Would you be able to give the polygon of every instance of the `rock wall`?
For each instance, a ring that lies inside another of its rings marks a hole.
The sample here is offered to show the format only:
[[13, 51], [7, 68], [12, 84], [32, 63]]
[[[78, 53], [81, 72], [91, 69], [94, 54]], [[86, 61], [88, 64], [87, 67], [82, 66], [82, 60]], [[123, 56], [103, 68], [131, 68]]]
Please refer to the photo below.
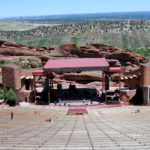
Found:
[[49, 53], [45, 50], [44, 52], [37, 49], [38, 48], [33, 47], [29, 47], [21, 45], [11, 42], [3, 40], [0, 40], [0, 53], [1, 55], [10, 56], [39, 56], [46, 55]]

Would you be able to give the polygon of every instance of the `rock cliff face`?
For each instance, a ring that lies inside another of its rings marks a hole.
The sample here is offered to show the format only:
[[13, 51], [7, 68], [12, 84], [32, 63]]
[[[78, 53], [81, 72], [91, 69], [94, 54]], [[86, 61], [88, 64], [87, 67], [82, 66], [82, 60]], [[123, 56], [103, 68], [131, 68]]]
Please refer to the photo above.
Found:
[[109, 62], [115, 66], [119, 66], [119, 63], [124, 66], [132, 65], [130, 66], [136, 65], [138, 66], [148, 61], [149, 60], [140, 55], [127, 49], [123, 49], [117, 48], [116, 47], [102, 44], [86, 44], [78, 48], [76, 48], [78, 47], [74, 44], [69, 43], [71, 44], [66, 45], [68, 44], [61, 45], [59, 48], [60, 51], [64, 53], [62, 54], [67, 57], [67, 56], [82, 57], [89, 57], [87, 58], [94, 57], [92, 58], [106, 57], [107, 59], [111, 59], [118, 60], [118, 62], [113, 62], [113, 60]]
[[[45, 62], [48, 58], [48, 56], [53, 57], [56, 59], [62, 57], [75, 57], [73, 58], [79, 57], [83, 58], [84, 57], [96, 57], [94, 58], [102, 57], [106, 57], [111, 67], [115, 67], [124, 66], [125, 68], [124, 70], [129, 72], [132, 71], [137, 70], [142, 63], [148, 62], [148, 59], [145, 58], [127, 49], [123, 49], [117, 48], [113, 46], [101, 44], [85, 44], [80, 47], [73, 43], [69, 43], [63, 44], [57, 47], [36, 49], [35, 47], [29, 47], [6, 41], [2, 40], [0, 40], [0, 61], [1, 59], [9, 61], [13, 63], [17, 61], [18, 62], [20, 66], [28, 65], [32, 66], [39, 66], [40, 60], [39, 58]], [[67, 83], [67, 80], [72, 81], [83, 83], [87, 83], [87, 86], [98, 87], [99, 87], [100, 83], [102, 79], [101, 70], [100, 72], [96, 71], [97, 72], [92, 72], [70, 73], [66, 73], [56, 74], [55, 77], [56, 81], [60, 81], [61, 80]], [[119, 76], [117, 75], [119, 74], [112, 74], [111, 77], [113, 81], [117, 80]], [[93, 84], [88, 84], [89, 82], [93, 82]], [[22, 59], [24, 61], [18, 61], [18, 60]], [[28, 61], [32, 59], [32, 62]]]
[[[14, 57], [16, 61], [17, 58], [26, 59], [23, 61], [19, 61], [19, 65], [22, 66], [30, 65], [32, 67], [37, 66], [38, 68], [38, 64], [40, 60], [39, 58], [44, 58], [44, 61], [48, 56], [53, 57], [56, 59], [62, 57], [75, 57], [73, 58], [79, 57], [81, 58], [86, 57], [90, 58], [91, 57], [97, 58], [102, 57], [106, 57], [111, 67], [116, 67], [123, 66], [127, 69], [124, 70], [133, 71], [139, 68], [139, 66], [143, 63], [148, 62], [148, 59], [145, 58], [129, 50], [125, 49], [115, 48], [117, 47], [101, 44], [86, 44], [79, 47], [75, 44], [73, 43], [69, 43], [63, 44], [58, 47], [54, 47], [54, 48], [50, 50], [46, 48], [37, 49], [34, 47], [28, 47], [14, 43], [2, 40], [0, 40], [0, 59], [7, 60], [11, 61], [9, 62], [14, 62]], [[65, 80], [70, 80], [85, 82], [90, 81], [88, 82], [95, 81], [101, 81], [101, 72], [83, 72], [79, 73], [67, 73], [56, 76], [58, 78]], [[119, 76], [114, 74], [112, 77], [114, 81]]]
[[10, 56], [38, 56], [45, 55], [48, 53], [45, 51], [43, 52], [42, 50], [42, 52], [37, 49], [34, 47], [28, 47], [14, 43], [2, 40], [0, 40], [0, 53], [1, 55]]
[[[73, 43], [71, 43], [63, 44], [58, 47], [56, 47], [52, 50], [47, 50], [46, 48], [38, 49], [34, 47], [29, 47], [6, 41], [2, 40], [0, 40], [0, 55], [9, 56], [49, 56], [58, 57], [58, 56], [65, 57], [92, 57], [97, 58], [102, 57], [106, 57], [107, 59], [111, 59], [110, 63], [113, 64], [119, 65], [119, 63], [124, 66], [133, 65], [139, 65], [148, 61], [149, 60], [140, 55], [127, 49], [123, 49], [117, 48], [113, 46], [101, 44], [86, 44], [79, 47], [77, 47], [77, 45]], [[118, 62], [115, 61], [117, 60]]]

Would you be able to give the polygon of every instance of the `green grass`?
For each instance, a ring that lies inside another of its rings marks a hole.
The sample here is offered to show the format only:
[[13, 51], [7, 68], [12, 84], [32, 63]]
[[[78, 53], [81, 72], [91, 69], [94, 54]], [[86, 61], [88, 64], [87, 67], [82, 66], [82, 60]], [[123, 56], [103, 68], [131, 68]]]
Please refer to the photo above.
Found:
[[36, 46], [36, 48], [40, 48], [45, 45], [44, 44], [46, 41], [46, 39], [41, 39], [43, 40], [40, 40]]
[[58, 45], [62, 44], [62, 38], [60, 37], [46, 37], [48, 38], [35, 39], [37, 40], [33, 39], [35, 40], [31, 40], [21, 41], [22, 40], [15, 42], [18, 44], [24, 45], [27, 46], [33, 46], [39, 49], [39, 48], [43, 47], [47, 47], [48, 50], [49, 48], [49, 47], [54, 45]]
[[150, 48], [142, 48], [140, 49], [133, 49], [131, 50], [149, 59], [150, 61]]

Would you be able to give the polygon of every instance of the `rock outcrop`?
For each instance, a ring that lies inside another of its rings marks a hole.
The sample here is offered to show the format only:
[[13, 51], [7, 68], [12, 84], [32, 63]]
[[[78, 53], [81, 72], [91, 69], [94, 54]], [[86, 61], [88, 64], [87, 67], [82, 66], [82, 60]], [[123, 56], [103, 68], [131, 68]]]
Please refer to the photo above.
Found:
[[42, 56], [48, 54], [48, 53], [45, 49], [43, 53], [43, 50], [42, 52], [37, 49], [38, 48], [33, 47], [29, 47], [25, 46], [10, 42], [2, 40], [0, 40], [0, 53], [1, 55], [10, 56]]
[[63, 56], [68, 57], [77, 57], [78, 55], [78, 50], [79, 50], [76, 44], [72, 43], [65, 43], [67, 44], [63, 44], [59, 46], [59, 49], [58, 47], [59, 52], [63, 54]]
[[[2, 40], [0, 40], [0, 59], [9, 60], [9, 61], [14, 63], [15, 62], [22, 67], [30, 66], [30, 68], [40, 67], [40, 58], [43, 64], [48, 60], [49, 56], [54, 57], [82, 57], [80, 58], [87, 57], [96, 57], [94, 58], [102, 57], [106, 57], [111, 67], [116, 67], [125, 66], [125, 72], [129, 71], [133, 71], [137, 69], [143, 63], [148, 62], [148, 59], [145, 58], [140, 55], [133, 52], [129, 50], [125, 49], [115, 48], [117, 47], [101, 44], [86, 44], [82, 46], [78, 47], [76, 44], [72, 43], [67, 43], [56, 47], [54, 46], [53, 45], [52, 50], [45, 48], [47, 47], [42, 47], [41, 49], [37, 49], [37, 48], [31, 46], [29, 47], [6, 41]], [[59, 74], [59, 78], [65, 80], [86, 82], [97, 81], [101, 81], [101, 72], [83, 72], [79, 73], [67, 73], [60, 75]], [[112, 80], [116, 80], [118, 79], [118, 75], [117, 74], [113, 74], [112, 76]]]
[[134, 64], [139, 65], [148, 61], [149, 60], [140, 55], [127, 49], [123, 49], [117, 48], [116, 47], [102, 44], [87, 44], [85, 45], [80, 47], [80, 52], [79, 56], [82, 57], [106, 57], [108, 59], [116, 59], [120, 61], [121, 65], [123, 65], [127, 66], [126, 62], [131, 62], [131, 64]]
[[[80, 58], [87, 57], [96, 57], [94, 58], [102, 57], [106, 57], [111, 67], [117, 67], [124, 66], [123, 73], [124, 76], [131, 74], [132, 71], [133, 75], [137, 75], [139, 74], [134, 71], [139, 68], [142, 63], [148, 62], [148, 59], [145, 58], [140, 55], [133, 52], [127, 49], [123, 49], [117, 48], [113, 46], [101, 44], [86, 44], [79, 47], [74, 43], [69, 43], [63, 44], [59, 46], [54, 46], [49, 48], [43, 47], [40, 49], [31, 46], [29, 47], [10, 42], [2, 40], [0, 40], [0, 59], [1, 59], [14, 63], [18, 62], [17, 63], [17, 64], [24, 68], [28, 66], [31, 66], [28, 68], [33, 68], [40, 67], [41, 61], [43, 65], [44, 65], [49, 58], [50, 57], [48, 56], [56, 58], [55, 59], [62, 57], [75, 57], [73, 58], [80, 57]], [[70, 84], [70, 82], [75, 82], [72, 84], [74, 84], [79, 88], [84, 88], [82, 87], [91, 88], [95, 88], [99, 91], [101, 89], [102, 79], [102, 73], [103, 72], [99, 71], [92, 72], [70, 73], [66, 73], [54, 74], [54, 83], [62, 83], [63, 87], [63, 88], [67, 88]], [[118, 84], [119, 83], [115, 82], [119, 80], [119, 74], [115, 73], [112, 73], [110, 77], [112, 82], [110, 82], [111, 87], [112, 86], [118, 86]], [[127, 85], [127, 82], [122, 83], [126, 83]]]
[[138, 54], [127, 49], [123, 49], [117, 48], [116, 47], [102, 44], [86, 44], [79, 47], [76, 44], [72, 43], [63, 44], [58, 47], [54, 47], [53, 50], [48, 50], [45, 48], [38, 49], [34, 47], [30, 46], [30, 47], [25, 46], [10, 42], [2, 40], [0, 40], [0, 55], [9, 56], [42, 56], [65, 57], [92, 57], [97, 58], [102, 57], [106, 57], [112, 66], [120, 66], [120, 64], [124, 66], [129, 66], [136, 65], [138, 66], [142, 64], [143, 63], [148, 62], [148, 59], [145, 58]]
[[[62, 45], [59, 47], [61, 52], [65, 55], [63, 56], [78, 57], [89, 57], [87, 58], [94, 57], [92, 58], [107, 57], [105, 58], [110, 59], [119, 60], [116, 62], [116, 66], [120, 66], [120, 64], [124, 66], [128, 66], [130, 61], [130, 65], [136, 65], [138, 66], [142, 64], [143, 63], [148, 62], [148, 59], [147, 59], [140, 55], [127, 49], [123, 49], [117, 48], [113, 46], [101, 44], [86, 44], [77, 48], [78, 47], [74, 44], [64, 44], [66, 45]], [[113, 63], [112, 61], [111, 63]]]
[[74, 73], [65, 73], [60, 77], [63, 79], [73, 81], [85, 81], [83, 82], [90, 81], [100, 81], [102, 78], [102, 72], [100, 71], [91, 71], [89, 72]]

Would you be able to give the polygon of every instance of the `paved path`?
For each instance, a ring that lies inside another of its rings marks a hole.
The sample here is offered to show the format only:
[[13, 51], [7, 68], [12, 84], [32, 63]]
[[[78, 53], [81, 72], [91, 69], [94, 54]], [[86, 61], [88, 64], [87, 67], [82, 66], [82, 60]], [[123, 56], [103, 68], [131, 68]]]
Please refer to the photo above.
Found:
[[[12, 108], [0, 109], [0, 150], [127, 150], [141, 150], [150, 149], [150, 107], [145, 107], [127, 106], [123, 107], [100, 109], [94, 109], [90, 108], [87, 115], [66, 115], [67, 109], [55, 109], [55, 107], [51, 109], [44, 109], [26, 108], [22, 107]], [[14, 118], [12, 121], [10, 118], [10, 113], [12, 110], [14, 113]], [[53, 122], [45, 122], [45, 118], [51, 118]], [[135, 113], [138, 108], [140, 112]]]

